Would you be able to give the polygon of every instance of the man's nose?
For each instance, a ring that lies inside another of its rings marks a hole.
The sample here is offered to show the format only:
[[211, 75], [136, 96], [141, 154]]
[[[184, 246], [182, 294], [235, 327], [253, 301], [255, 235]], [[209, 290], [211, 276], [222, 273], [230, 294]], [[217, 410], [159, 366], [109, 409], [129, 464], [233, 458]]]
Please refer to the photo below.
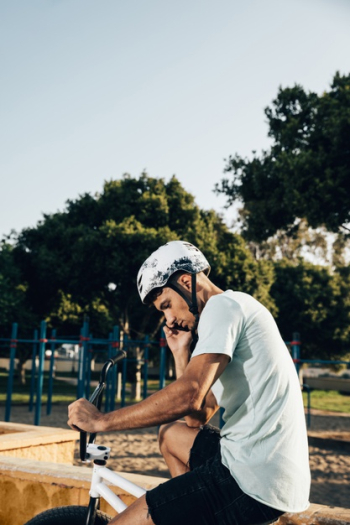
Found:
[[176, 317], [172, 315], [168, 315], [164, 316], [166, 317], [166, 322], [167, 326], [171, 328], [171, 327], [175, 325], [176, 321]]

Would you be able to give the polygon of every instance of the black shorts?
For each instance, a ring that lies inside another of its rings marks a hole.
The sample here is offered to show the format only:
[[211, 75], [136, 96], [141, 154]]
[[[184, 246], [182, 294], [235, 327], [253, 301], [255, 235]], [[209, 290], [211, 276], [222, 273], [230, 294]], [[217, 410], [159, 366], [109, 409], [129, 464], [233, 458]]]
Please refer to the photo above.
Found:
[[278, 519], [282, 512], [271, 508], [259, 502], [242, 492], [237, 483], [228, 470], [221, 462], [219, 429], [206, 424], [197, 435], [190, 453], [189, 464], [190, 471], [172, 479], [147, 492], [146, 497], [150, 515], [156, 525], [242, 525], [255, 524], [253, 525], [272, 523]]

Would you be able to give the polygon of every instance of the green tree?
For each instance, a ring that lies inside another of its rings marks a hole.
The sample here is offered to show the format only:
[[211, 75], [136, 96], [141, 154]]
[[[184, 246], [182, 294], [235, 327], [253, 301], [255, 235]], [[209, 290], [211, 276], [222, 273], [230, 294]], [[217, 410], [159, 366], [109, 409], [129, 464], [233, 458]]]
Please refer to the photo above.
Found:
[[332, 273], [328, 268], [316, 265], [300, 260], [298, 264], [284, 259], [275, 264], [275, 281], [271, 289], [271, 294], [278, 307], [277, 322], [283, 337], [289, 340], [291, 329], [301, 333], [302, 347], [302, 358], [337, 359], [349, 352], [350, 340], [350, 268], [343, 268], [338, 272]]
[[133, 339], [143, 338], [145, 334], [155, 335], [160, 326], [161, 318], [158, 312], [141, 304], [136, 287], [136, 278], [139, 267], [150, 253], [169, 240], [184, 239], [197, 245], [204, 251], [212, 265], [212, 273], [217, 284], [223, 288], [231, 287], [252, 293], [274, 312], [276, 308], [268, 293], [273, 281], [273, 270], [270, 262], [254, 260], [241, 237], [231, 232], [218, 214], [211, 210], [202, 210], [195, 204], [194, 197], [184, 189], [175, 176], [168, 182], [143, 174], [137, 179], [126, 175], [120, 180], [112, 180], [105, 183], [101, 194], [92, 195], [86, 194], [73, 201], [68, 201], [65, 210], [51, 215], [45, 215], [37, 227], [25, 229], [20, 233], [13, 249], [13, 261], [22, 280], [26, 283], [25, 299], [37, 319], [45, 318], [61, 335], [78, 333], [85, 314], [89, 316], [93, 335], [105, 337], [115, 323]]
[[297, 219], [305, 219], [311, 227], [325, 226], [329, 231], [337, 232], [350, 221], [350, 193], [348, 189], [350, 184], [350, 75], [341, 76], [338, 72], [334, 78], [329, 91], [319, 95], [311, 92], [307, 93], [301, 86], [297, 85], [292, 88], [279, 89], [277, 97], [265, 111], [269, 128], [268, 134], [272, 141], [271, 148], [258, 155], [254, 152], [252, 160], [244, 159], [237, 155], [228, 158], [225, 172], [232, 174], [232, 178], [224, 178], [215, 190], [227, 196], [228, 206], [237, 200], [243, 203], [241, 214], [242, 232], [245, 238], [259, 242], [272, 236], [279, 230], [284, 230], [291, 234], [297, 226]]
[[21, 273], [14, 260], [14, 248], [11, 242], [3, 240], [0, 245], [0, 332], [5, 337], [9, 337], [11, 330], [11, 324], [15, 322], [20, 323], [27, 328], [35, 320], [30, 307], [26, 300], [27, 283], [22, 278]]
[[305, 220], [301, 220], [292, 231], [287, 232], [283, 230], [278, 230], [273, 236], [266, 240], [260, 241], [247, 241], [247, 245], [255, 258], [258, 260], [262, 259], [275, 261], [283, 259], [293, 261], [297, 264], [300, 259], [305, 258], [313, 259], [313, 261], [322, 261], [322, 263], [335, 265], [341, 261], [345, 262], [344, 255], [347, 245], [346, 240], [343, 235], [339, 235], [334, 241], [333, 246], [334, 257], [330, 253], [330, 234], [323, 229], [319, 228], [315, 230], [310, 228]]
[[[27, 293], [28, 285], [23, 279], [21, 273], [14, 260], [14, 250], [11, 239], [5, 239], [1, 242], [0, 249], [0, 333], [3, 338], [11, 338], [11, 324], [17, 322], [21, 327], [22, 331], [22, 335], [27, 334], [34, 327], [37, 320], [27, 299]], [[30, 350], [29, 345], [22, 344], [17, 348], [16, 357], [18, 360], [18, 367], [17, 372], [21, 383], [25, 382], [23, 366], [28, 357]], [[7, 358], [10, 354], [10, 344], [3, 344], [0, 349], [0, 355]]]
[[[152, 251], [167, 241], [182, 238], [198, 245], [206, 254], [212, 265], [212, 274], [219, 285], [225, 288], [230, 286], [252, 293], [273, 309], [274, 305], [269, 295], [269, 289], [273, 280], [273, 272], [271, 264], [265, 261], [258, 262], [254, 260], [241, 237], [231, 232], [217, 213], [200, 209], [195, 203], [193, 196], [185, 191], [175, 176], [168, 182], [143, 174], [138, 179], [126, 175], [120, 180], [112, 180], [105, 183], [101, 194], [91, 195], [86, 194], [73, 201], [68, 201], [65, 211], [50, 215], [46, 215], [36, 228], [25, 229], [20, 234], [14, 250], [15, 262], [28, 285], [26, 293], [27, 299], [38, 317], [47, 319], [62, 332], [70, 333], [80, 325], [84, 314], [89, 315], [95, 335], [105, 335], [115, 322], [131, 337], [139, 338], [148, 333], [154, 333], [159, 328], [160, 316], [151, 308], [146, 308], [140, 303], [136, 286], [136, 275], [141, 264]], [[109, 283], [114, 283], [117, 287], [112, 291]]]

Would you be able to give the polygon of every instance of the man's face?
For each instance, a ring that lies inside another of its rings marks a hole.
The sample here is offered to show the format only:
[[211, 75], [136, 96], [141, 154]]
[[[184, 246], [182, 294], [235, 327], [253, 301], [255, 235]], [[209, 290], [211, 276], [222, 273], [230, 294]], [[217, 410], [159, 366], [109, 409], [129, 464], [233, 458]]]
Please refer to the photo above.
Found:
[[176, 328], [177, 325], [184, 329], [192, 330], [195, 326], [195, 316], [189, 311], [189, 307], [181, 296], [171, 288], [164, 287], [162, 292], [153, 303], [156, 308], [164, 314], [167, 326], [170, 328]]

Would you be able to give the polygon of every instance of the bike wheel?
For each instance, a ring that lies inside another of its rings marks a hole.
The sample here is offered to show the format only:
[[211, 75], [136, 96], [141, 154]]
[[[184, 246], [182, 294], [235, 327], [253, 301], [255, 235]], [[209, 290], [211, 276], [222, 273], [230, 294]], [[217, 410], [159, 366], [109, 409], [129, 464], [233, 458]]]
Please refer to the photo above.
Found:
[[[24, 525], [86, 525], [86, 520], [88, 508], [81, 506], [68, 506], [64, 507], [59, 507], [45, 511], [35, 517]], [[101, 511], [97, 511], [96, 517], [94, 525], [104, 525], [108, 524], [111, 518]]]

